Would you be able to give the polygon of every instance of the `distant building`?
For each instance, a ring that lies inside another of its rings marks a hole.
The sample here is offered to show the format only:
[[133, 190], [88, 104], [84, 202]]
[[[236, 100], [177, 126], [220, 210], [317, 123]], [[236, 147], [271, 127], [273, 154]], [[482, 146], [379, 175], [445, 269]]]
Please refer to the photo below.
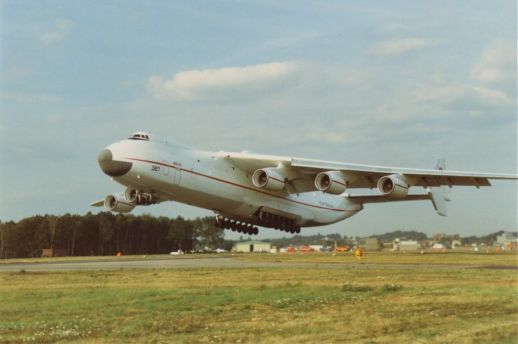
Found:
[[417, 250], [421, 248], [421, 246], [417, 241], [413, 240], [405, 240], [401, 241], [398, 239], [396, 239], [393, 244], [392, 252], [393, 251], [413, 251]]
[[382, 247], [382, 245], [379, 239], [377, 238], [368, 238], [364, 239], [364, 244], [360, 246], [362, 246], [366, 251], [377, 251], [381, 249]]
[[241, 252], [245, 253], [252, 252], [270, 252], [272, 245], [271, 243], [259, 241], [247, 241], [245, 242], [240, 242], [235, 244], [233, 248], [234, 253], [235, 252]]
[[413, 240], [407, 240], [403, 241], [400, 241], [399, 246], [400, 244], [400, 250], [403, 251], [413, 251], [417, 250], [421, 248], [419, 243], [417, 241]]
[[433, 243], [432, 249], [437, 250], [442, 250], [446, 249], [446, 246], [442, 243], [435, 243], [434, 245]]
[[315, 250], [311, 247], [307, 245], [300, 245], [298, 250], [301, 252], [314, 252]]
[[454, 249], [462, 246], [462, 244], [460, 240], [453, 240], [451, 243], [451, 248]]
[[494, 245], [502, 248], [507, 250], [516, 249], [518, 245], [518, 233], [516, 232], [504, 232], [504, 233], [498, 236], [497, 237], [495, 242]]

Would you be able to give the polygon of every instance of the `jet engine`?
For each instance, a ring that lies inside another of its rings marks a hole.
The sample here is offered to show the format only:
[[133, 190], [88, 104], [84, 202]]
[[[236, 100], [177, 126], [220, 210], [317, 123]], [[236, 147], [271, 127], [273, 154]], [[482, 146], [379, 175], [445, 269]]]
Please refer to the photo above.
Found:
[[132, 211], [136, 204], [128, 203], [126, 200], [123, 194], [116, 194], [114, 195], [109, 195], [105, 198], [104, 203], [105, 208], [111, 211], [123, 213], [127, 213]]
[[408, 190], [410, 186], [407, 182], [404, 176], [397, 174], [391, 174], [393, 175], [383, 176], [378, 180], [377, 187], [380, 193], [384, 195], [388, 196], [392, 198], [405, 198], [408, 194]]
[[143, 193], [138, 190], [131, 187], [129, 187], [125, 190], [124, 194], [124, 198], [127, 203], [130, 203], [136, 205], [148, 205], [153, 204], [153, 199], [151, 194]]
[[315, 187], [319, 190], [327, 193], [334, 194], [342, 194], [346, 189], [346, 182], [341, 172], [337, 171], [328, 171], [326, 172], [322, 172], [317, 175], [315, 179]]
[[139, 193], [138, 190], [137, 190], [133, 188], [129, 187], [125, 190], [124, 195], [124, 197], [127, 202], [132, 203], [136, 203], [138, 198]]
[[285, 186], [285, 179], [280, 170], [276, 168], [262, 168], [264, 169], [259, 169], [254, 172], [252, 176], [252, 180], [253, 184], [257, 187], [263, 188], [271, 190], [282, 190]]

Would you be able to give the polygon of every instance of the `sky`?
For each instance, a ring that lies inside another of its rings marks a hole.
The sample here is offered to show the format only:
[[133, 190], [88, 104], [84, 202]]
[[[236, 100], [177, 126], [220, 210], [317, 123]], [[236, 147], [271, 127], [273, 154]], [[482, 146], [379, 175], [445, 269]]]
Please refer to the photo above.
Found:
[[[54, 214], [98, 212], [88, 204], [123, 189], [102, 173], [95, 159], [102, 148], [141, 129], [200, 149], [242, 151], [357, 163], [432, 169], [438, 158], [446, 158], [448, 169], [517, 174], [517, 1], [192, 1], [0, 1], [0, 220], [4, 222], [39, 214]], [[353, 237], [399, 230], [419, 230], [428, 234], [439, 233], [480, 235], [502, 230], [517, 230], [517, 182], [496, 180], [492, 188], [453, 188], [448, 217], [438, 217], [429, 201], [368, 205], [356, 216], [334, 225], [303, 230], [302, 234], [336, 233]], [[135, 214], [193, 217], [213, 214], [209, 211], [169, 202], [135, 210]], [[263, 229], [260, 238], [281, 236], [275, 230]]]

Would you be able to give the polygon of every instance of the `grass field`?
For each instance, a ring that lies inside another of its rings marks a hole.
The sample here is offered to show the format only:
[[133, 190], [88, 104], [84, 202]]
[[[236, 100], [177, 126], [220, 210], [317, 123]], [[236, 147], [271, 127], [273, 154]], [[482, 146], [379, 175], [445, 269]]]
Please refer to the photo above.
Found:
[[[476, 266], [517, 266], [517, 256], [509, 254], [464, 254], [367, 254], [361, 262], [348, 255], [242, 255], [235, 258], [288, 263], [277, 268], [209, 269], [163, 269], [63, 272], [0, 272], [0, 343], [32, 342], [43, 343], [68, 342], [91, 343], [157, 342], [214, 343], [276, 342], [427, 343], [518, 343], [518, 278], [516, 269], [481, 269]], [[330, 268], [319, 264], [342, 264], [341, 268]], [[295, 264], [316, 263], [300, 267]], [[472, 268], [457, 267], [460, 263]]]

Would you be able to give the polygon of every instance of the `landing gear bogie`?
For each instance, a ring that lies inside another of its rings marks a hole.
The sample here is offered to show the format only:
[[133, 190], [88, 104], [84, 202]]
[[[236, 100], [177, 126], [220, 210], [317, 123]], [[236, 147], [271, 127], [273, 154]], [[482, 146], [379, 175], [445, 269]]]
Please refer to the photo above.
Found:
[[231, 219], [225, 218], [219, 215], [215, 219], [215, 223], [216, 227], [225, 229], [229, 229], [235, 232], [244, 233], [252, 235], [257, 235], [259, 232], [258, 228], [249, 223], [241, 221], [236, 221]]

